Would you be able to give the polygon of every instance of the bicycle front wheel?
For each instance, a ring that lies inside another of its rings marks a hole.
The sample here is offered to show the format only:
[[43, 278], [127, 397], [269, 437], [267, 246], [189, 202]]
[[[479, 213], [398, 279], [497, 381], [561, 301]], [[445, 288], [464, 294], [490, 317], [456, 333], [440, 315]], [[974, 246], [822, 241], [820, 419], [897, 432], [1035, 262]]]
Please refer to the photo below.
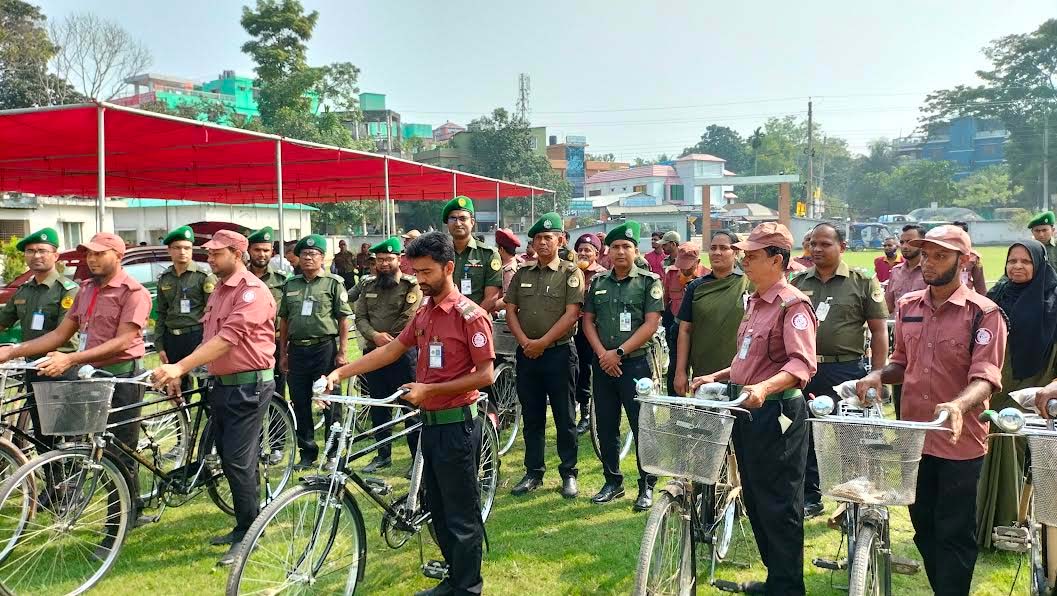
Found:
[[634, 596], [683, 596], [694, 594], [696, 589], [696, 566], [694, 560], [689, 505], [682, 497], [674, 497], [663, 489], [653, 504], [643, 535], [633, 591]]
[[481, 513], [482, 521], [487, 522], [494, 500], [499, 480], [500, 460], [500, 448], [495, 428], [490, 417], [483, 416], [482, 423], [481, 445], [478, 462], [478, 475], [480, 495]]
[[131, 510], [131, 499], [127, 483], [115, 463], [107, 455], [97, 465], [87, 450], [51, 451], [25, 464], [0, 486], [0, 543], [5, 557], [0, 562], [0, 583], [14, 594], [81, 594], [93, 587], [107, 572], [116, 560], [128, 529]]
[[515, 369], [511, 364], [503, 363], [496, 368], [490, 395], [496, 409], [496, 419], [495, 423], [499, 448], [499, 455], [505, 455], [514, 445], [521, 423], [521, 406], [517, 394]]
[[862, 525], [857, 533], [851, 567], [849, 573], [849, 596], [880, 596], [884, 594], [885, 564], [884, 555], [881, 551], [880, 539], [877, 528], [872, 525]]
[[366, 536], [362, 515], [353, 497], [340, 485], [332, 489], [329, 481], [301, 484], [284, 493], [263, 510], [247, 532], [228, 580], [226, 592], [228, 596], [259, 594], [352, 594], [363, 575], [366, 555]]

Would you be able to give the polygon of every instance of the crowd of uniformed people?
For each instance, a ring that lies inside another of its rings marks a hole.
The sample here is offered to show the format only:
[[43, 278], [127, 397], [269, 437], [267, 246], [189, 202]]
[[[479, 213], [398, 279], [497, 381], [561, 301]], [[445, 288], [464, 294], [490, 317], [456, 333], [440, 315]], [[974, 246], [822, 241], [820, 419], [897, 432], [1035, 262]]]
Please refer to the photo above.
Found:
[[[495, 231], [495, 249], [475, 237], [475, 211], [471, 199], [457, 196], [442, 208], [444, 232], [413, 232], [349, 252], [343, 242], [328, 269], [326, 238], [313, 234], [287, 244], [280, 256], [270, 227], [244, 235], [222, 229], [205, 244], [208, 268], [193, 261], [194, 234], [184, 225], [165, 236], [172, 264], [158, 279], [154, 341], [160, 363], [151, 376], [156, 387], [175, 393], [191, 388], [187, 373], [205, 364], [214, 384], [206, 395], [218, 428], [218, 453], [233, 496], [236, 525], [212, 544], [229, 547], [220, 563], [230, 563], [259, 509], [257, 462], [263, 411], [272, 393], [289, 397], [297, 423], [298, 469], [312, 469], [321, 455], [314, 429], [316, 412], [312, 409], [312, 383], [325, 376], [332, 388], [358, 375], [371, 395], [381, 397], [408, 387], [404, 402], [422, 409], [422, 431], [407, 437], [409, 449], [422, 449], [427, 500], [449, 577], [424, 594], [481, 594], [482, 527], [475, 463], [481, 439], [475, 396], [493, 381], [492, 315], [501, 310], [517, 345], [514, 363], [523, 421], [524, 473], [511, 492], [523, 497], [545, 486], [548, 403], [559, 464], [557, 489], [565, 499], [578, 497], [579, 438], [595, 418], [604, 483], [590, 499], [601, 506], [626, 496], [619, 455], [621, 417], [638, 436], [635, 380], [654, 376], [646, 349], [661, 326], [671, 349], [668, 378], [656, 391], [685, 396], [706, 382], [730, 382], [753, 415], [737, 418], [733, 438], [746, 510], [767, 574], [746, 589], [767, 594], [803, 594], [804, 520], [824, 513], [819, 475], [809, 428], [807, 400], [852, 379], [864, 401], [894, 385], [896, 415], [909, 420], [929, 420], [946, 410], [953, 432], [926, 439], [910, 517], [929, 583], [937, 594], [969, 594], [978, 545], [977, 490], [987, 452], [987, 427], [976, 418], [991, 396], [1030, 373], [1050, 384], [1054, 352], [1030, 356], [1018, 336], [1054, 344], [1057, 292], [1052, 213], [1041, 214], [1030, 226], [1037, 239], [1014, 243], [994, 301], [978, 291], [983, 272], [964, 225], [906, 226], [869, 271], [849, 266], [842, 258], [847, 245], [842, 227], [820, 223], [803, 240], [804, 254], [793, 256], [794, 238], [783, 224], [760, 223], [745, 240], [724, 229], [710, 233], [706, 268], [697, 247], [672, 231], [652, 234], [652, 250], [639, 254], [640, 223], [628, 220], [603, 233], [570, 238], [558, 213], [546, 213], [528, 230], [529, 246], [506, 228]], [[102, 232], [81, 247], [91, 276], [77, 284], [58, 272], [58, 234], [47, 227], [18, 242], [32, 276], [0, 310], [0, 328], [21, 323], [23, 343], [0, 348], [0, 359], [49, 357], [31, 379], [71, 379], [84, 363], [127, 378], [141, 371], [151, 299], [147, 290], [121, 269], [124, 241]], [[638, 466], [634, 511], [650, 509], [656, 479]], [[384, 442], [364, 471], [376, 474], [392, 466], [391, 444]], [[141, 402], [142, 386], [122, 384], [114, 395], [114, 406]], [[350, 363], [345, 351], [352, 334], [358, 337], [363, 356]], [[126, 444], [136, 444], [138, 423], [117, 429]], [[390, 420], [390, 408], [371, 409], [376, 427]], [[135, 462], [123, 457], [130, 486], [136, 487]], [[112, 422], [138, 417], [136, 408], [113, 414]], [[1057, 396], [1057, 385], [1049, 385], [1039, 399]], [[886, 327], [895, 318], [893, 346]]]

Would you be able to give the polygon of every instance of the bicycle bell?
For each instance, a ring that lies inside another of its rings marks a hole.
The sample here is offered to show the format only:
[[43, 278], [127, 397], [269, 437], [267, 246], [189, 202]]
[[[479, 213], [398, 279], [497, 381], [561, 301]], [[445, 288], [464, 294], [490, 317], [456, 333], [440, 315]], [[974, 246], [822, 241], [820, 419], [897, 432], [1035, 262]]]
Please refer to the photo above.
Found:
[[96, 372], [96, 368], [89, 364], [85, 364], [78, 369], [77, 375], [79, 379], [83, 380], [92, 379]]
[[830, 396], [824, 395], [817, 396], [809, 402], [809, 408], [813, 416], [817, 417], [821, 417], [829, 415], [834, 411], [835, 405], [833, 400]]
[[1022, 412], [1016, 408], [1011, 407], [1001, 409], [994, 418], [994, 422], [1003, 432], [1010, 433], [1015, 433], [1021, 430], [1026, 422], [1025, 418]]
[[642, 396], [648, 396], [652, 394], [654, 389], [654, 384], [652, 379], [644, 377], [637, 380], [635, 386], [637, 395]]

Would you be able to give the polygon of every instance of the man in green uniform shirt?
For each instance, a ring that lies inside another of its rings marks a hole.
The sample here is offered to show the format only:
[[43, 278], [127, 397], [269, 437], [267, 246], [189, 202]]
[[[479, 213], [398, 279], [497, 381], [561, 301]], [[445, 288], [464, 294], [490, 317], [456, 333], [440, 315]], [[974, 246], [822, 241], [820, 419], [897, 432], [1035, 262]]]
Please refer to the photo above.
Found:
[[[298, 469], [312, 468], [318, 454], [318, 446], [315, 441], [312, 413], [312, 384], [318, 378], [347, 363], [345, 352], [348, 341], [348, 318], [352, 311], [348, 303], [348, 295], [341, 278], [324, 270], [325, 240], [322, 236], [313, 234], [303, 238], [294, 246], [302, 273], [289, 279], [284, 286], [279, 309], [281, 367], [286, 375], [297, 424], [298, 441], [301, 454]], [[328, 427], [332, 419], [331, 408], [324, 411], [324, 421]]]
[[544, 454], [546, 407], [549, 400], [556, 429], [562, 497], [573, 498], [578, 494], [577, 443], [574, 390], [578, 368], [578, 357], [572, 341], [583, 300], [584, 276], [576, 265], [557, 256], [564, 228], [562, 217], [552, 212], [544, 215], [529, 229], [528, 236], [539, 258], [515, 271], [505, 296], [507, 325], [520, 346], [516, 349], [517, 394], [522, 407], [525, 444], [525, 476], [511, 491], [517, 496], [540, 488], [545, 470]]
[[445, 223], [453, 240], [456, 256], [453, 280], [460, 293], [490, 313], [494, 308], [502, 287], [501, 260], [497, 251], [476, 241], [472, 234], [475, 224], [473, 203], [468, 197], [458, 196], [447, 203], [442, 210], [442, 219]]
[[[192, 259], [194, 233], [189, 226], [181, 226], [169, 232], [162, 242], [167, 245], [172, 265], [163, 272], [157, 281], [157, 301], [155, 331], [155, 346], [162, 363], [178, 362], [195, 350], [202, 342], [202, 321], [208, 296], [214, 291], [217, 281], [207, 266], [200, 268]], [[184, 377], [181, 381], [181, 391], [188, 391], [191, 387], [191, 377]]]
[[[44, 228], [27, 236], [16, 244], [16, 248], [23, 252], [28, 269], [33, 274], [0, 309], [0, 329], [6, 329], [20, 323], [23, 341], [28, 341], [44, 335], [56, 328], [72, 305], [79, 286], [58, 272], [56, 266], [58, 259], [58, 235], [53, 228]], [[40, 423], [31, 393], [27, 400], [37, 439], [49, 445], [53, 445], [55, 438], [39, 434]], [[53, 377], [44, 377], [33, 371], [26, 371], [26, 388], [32, 392], [32, 383], [39, 380], [51, 380]], [[66, 353], [76, 351], [77, 345], [74, 336], [57, 350]], [[76, 378], [76, 369], [72, 369], [57, 378], [69, 380]], [[37, 354], [26, 357], [31, 362], [44, 354]]]
[[[360, 294], [354, 305], [356, 327], [363, 339], [365, 355], [395, 340], [414, 315], [421, 302], [421, 294], [416, 277], [403, 274], [399, 268], [402, 246], [399, 238], [394, 236], [371, 247], [370, 252], [376, 255], [375, 274], [364, 278], [360, 285]], [[391, 364], [363, 374], [369, 393], [374, 396], [389, 396], [402, 386], [415, 380], [414, 368], [417, 355], [417, 349], [411, 349]], [[391, 465], [391, 443], [384, 443], [379, 448], [374, 458], [364, 469], [364, 473], [374, 473]], [[377, 427], [392, 420], [392, 408], [374, 407], [370, 409], [372, 424]], [[374, 439], [380, 443], [391, 436], [391, 427], [375, 432]], [[407, 436], [409, 449], [414, 453], [417, 440], [417, 432]]]
[[[851, 268], [841, 258], [847, 247], [843, 229], [824, 222], [816, 226], [810, 234], [813, 267], [795, 274], [790, 283], [810, 299], [818, 321], [816, 344], [817, 371], [803, 391], [804, 395], [828, 395], [837, 399], [832, 387], [849, 380], [862, 378], [866, 373], [864, 362], [865, 329], [869, 328], [871, 335], [871, 368], [879, 370], [885, 366], [888, 354], [887, 315], [883, 292], [877, 279], [865, 269]], [[817, 517], [823, 510], [818, 467], [813, 442], [809, 440], [804, 496], [805, 518]]]
[[[637, 445], [639, 403], [636, 399], [635, 383], [637, 379], [653, 377], [645, 347], [656, 331], [663, 308], [663, 291], [658, 275], [635, 266], [640, 228], [639, 222], [629, 220], [608, 233], [605, 239], [614, 268], [594, 276], [590, 290], [585, 298], [583, 322], [585, 334], [596, 357], [593, 372], [595, 411], [605, 482], [604, 486], [591, 500], [596, 503], [605, 503], [625, 495], [619, 457], [619, 425], [621, 406], [626, 413]], [[652, 504], [652, 491], [656, 478], [646, 473], [636, 457], [639, 471], [639, 494], [633, 508], [637, 511], [648, 510]]]
[[[270, 227], [266, 226], [248, 235], [249, 271], [264, 282], [275, 301], [277, 308], [281, 301], [283, 287], [288, 278], [286, 273], [276, 269], [270, 262], [273, 256], [273, 244], [274, 230]], [[279, 342], [279, 322], [277, 314], [275, 325], [276, 332], [275, 369], [275, 393], [285, 399], [286, 389], [286, 379], [279, 366], [280, 357]]]
[[1045, 246], [1047, 259], [1051, 266], [1057, 269], [1057, 241], [1054, 237], [1055, 215], [1053, 211], [1047, 211], [1038, 214], [1029, 221], [1028, 226], [1034, 238]]

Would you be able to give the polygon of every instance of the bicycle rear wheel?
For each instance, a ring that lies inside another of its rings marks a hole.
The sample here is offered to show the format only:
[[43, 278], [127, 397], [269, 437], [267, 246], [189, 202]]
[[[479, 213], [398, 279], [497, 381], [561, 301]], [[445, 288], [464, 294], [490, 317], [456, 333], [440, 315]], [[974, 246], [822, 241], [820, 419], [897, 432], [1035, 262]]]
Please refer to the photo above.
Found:
[[478, 463], [478, 473], [482, 522], [487, 522], [494, 500], [499, 480], [500, 464], [500, 450], [496, 431], [492, 424], [490, 416], [481, 417], [482, 425], [481, 444]]
[[4, 557], [0, 564], [0, 583], [13, 594], [81, 594], [93, 587], [116, 561], [129, 526], [131, 499], [126, 481], [115, 462], [107, 455], [96, 465], [87, 449], [51, 451], [26, 463], [0, 486], [0, 540]]
[[339, 485], [333, 491], [328, 480], [307, 485], [300, 484], [285, 492], [263, 510], [247, 532], [228, 579], [226, 592], [229, 596], [256, 594], [352, 594], [363, 574], [366, 555], [366, 537], [362, 515], [355, 501], [345, 488]]
[[508, 363], [502, 363], [495, 369], [493, 383], [491, 387], [490, 399], [495, 405], [497, 413], [495, 423], [499, 448], [499, 455], [505, 455], [514, 445], [521, 423], [521, 408], [516, 389], [516, 373], [514, 367]]
[[661, 490], [653, 505], [643, 534], [633, 591], [636, 596], [671, 595], [683, 596], [696, 593], [696, 568], [693, 553], [689, 505], [685, 498], [673, 496], [665, 490]]
[[[169, 472], [182, 465], [189, 441], [189, 417], [186, 409], [180, 409], [142, 421], [140, 439], [136, 446], [136, 451], [162, 471]], [[161, 481], [150, 469], [141, 465], [139, 469], [139, 483], [141, 490], [139, 498], [146, 503], [158, 495], [161, 489]], [[174, 405], [168, 401], [163, 401], [142, 408], [141, 416], [146, 416], [172, 409]], [[145, 393], [144, 401], [151, 401], [161, 398], [161, 394], [149, 391]]]
[[856, 539], [849, 576], [849, 596], [880, 596], [884, 594], [884, 589], [886, 566], [884, 556], [881, 552], [881, 546], [877, 528], [872, 525], [861, 525]]

